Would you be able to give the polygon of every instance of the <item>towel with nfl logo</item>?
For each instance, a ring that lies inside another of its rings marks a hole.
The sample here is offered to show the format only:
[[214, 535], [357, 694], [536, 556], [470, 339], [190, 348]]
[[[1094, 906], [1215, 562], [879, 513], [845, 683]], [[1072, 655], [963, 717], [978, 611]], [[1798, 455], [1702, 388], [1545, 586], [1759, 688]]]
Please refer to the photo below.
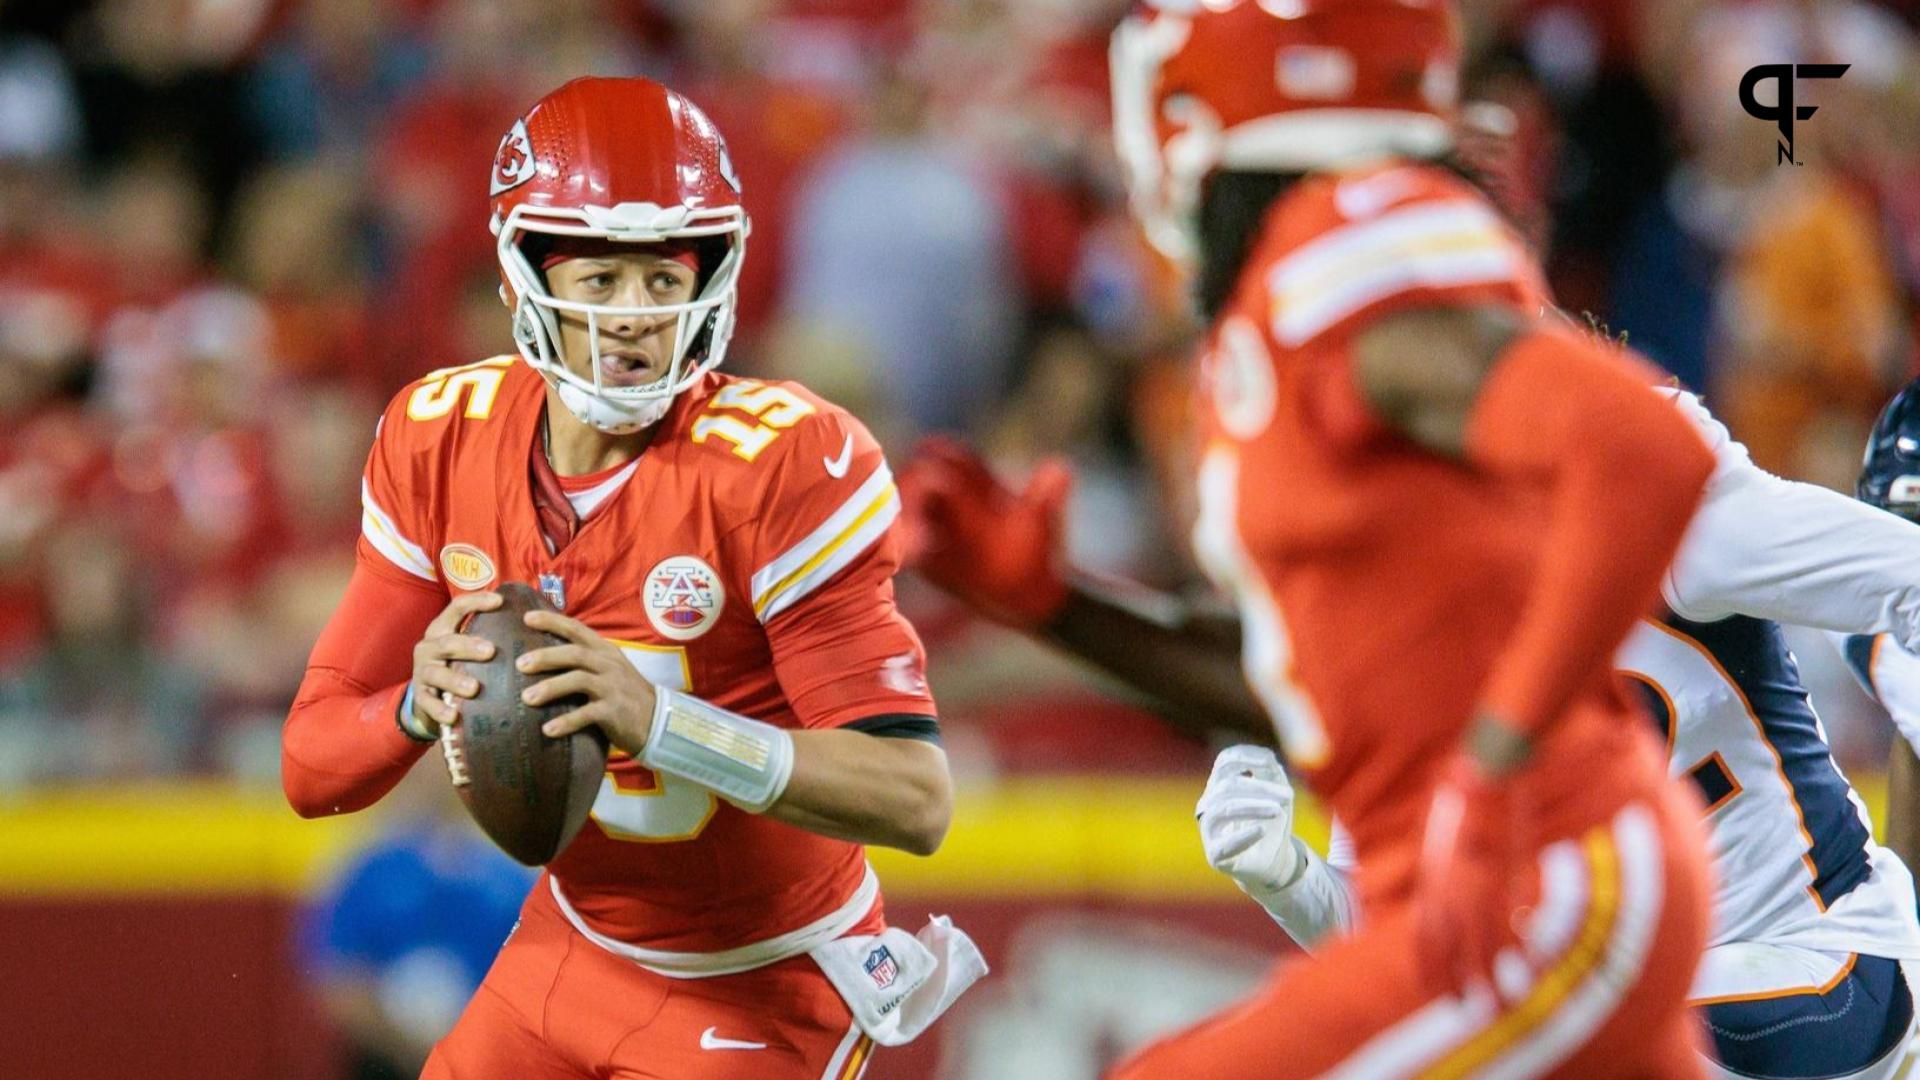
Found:
[[934, 916], [916, 936], [894, 926], [879, 934], [842, 937], [817, 947], [810, 953], [846, 1002], [859, 1029], [879, 1045], [896, 1046], [910, 1042], [937, 1020], [963, 991], [987, 972], [987, 965], [975, 943], [944, 916]]

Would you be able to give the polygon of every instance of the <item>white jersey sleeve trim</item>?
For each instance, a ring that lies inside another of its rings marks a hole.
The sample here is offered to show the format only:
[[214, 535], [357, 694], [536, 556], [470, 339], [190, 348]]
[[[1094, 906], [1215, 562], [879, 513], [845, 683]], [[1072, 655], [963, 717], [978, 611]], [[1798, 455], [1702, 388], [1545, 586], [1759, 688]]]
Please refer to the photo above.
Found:
[[374, 548], [400, 569], [431, 582], [439, 580], [432, 561], [421, 547], [404, 537], [390, 515], [382, 509], [372, 495], [368, 484], [362, 479], [362, 534]]
[[[1865, 688], [1887, 713], [1902, 737], [1920, 753], [1920, 658], [1883, 634], [1873, 636], [1863, 671], [1848, 657], [1849, 663], [1862, 678]], [[1836, 650], [1845, 658], [1852, 635], [1830, 631], [1828, 635]]]
[[764, 623], [811, 593], [877, 542], [897, 518], [900, 508], [898, 492], [885, 462], [818, 528], [751, 576], [754, 612]]
[[1755, 466], [1691, 395], [1680, 394], [1677, 401], [1699, 427], [1721, 461], [1663, 584], [1663, 598], [1676, 614], [1693, 621], [1714, 621], [1736, 613], [1819, 629], [1868, 634], [1888, 631], [1909, 648], [1920, 649], [1920, 527], [1827, 488], [1781, 479]]
[[1457, 201], [1409, 206], [1362, 223], [1346, 226], [1319, 238], [1278, 261], [1268, 275], [1272, 306], [1272, 331], [1282, 346], [1298, 346], [1372, 303], [1406, 290], [1516, 281], [1523, 275], [1522, 255], [1494, 213], [1476, 202]]

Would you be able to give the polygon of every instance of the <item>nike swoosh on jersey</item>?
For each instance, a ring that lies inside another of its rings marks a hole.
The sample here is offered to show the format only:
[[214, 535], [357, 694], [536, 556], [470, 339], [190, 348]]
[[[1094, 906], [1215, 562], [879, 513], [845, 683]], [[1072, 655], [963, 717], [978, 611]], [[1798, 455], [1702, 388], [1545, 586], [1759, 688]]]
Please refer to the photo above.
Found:
[[717, 1037], [717, 1026], [704, 1030], [700, 1037], [700, 1047], [705, 1050], [755, 1050], [767, 1048], [765, 1043], [730, 1039]]
[[832, 458], [823, 458], [823, 463], [828, 473], [836, 479], [845, 478], [850, 467], [853, 447], [853, 435], [849, 432], [839, 456]]

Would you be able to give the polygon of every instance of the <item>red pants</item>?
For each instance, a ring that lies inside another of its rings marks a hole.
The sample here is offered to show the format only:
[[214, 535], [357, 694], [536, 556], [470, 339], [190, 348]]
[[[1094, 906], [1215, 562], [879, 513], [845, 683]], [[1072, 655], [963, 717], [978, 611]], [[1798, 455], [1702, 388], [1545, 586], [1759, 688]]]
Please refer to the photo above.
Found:
[[1413, 911], [1401, 906], [1313, 955], [1285, 963], [1261, 992], [1233, 1010], [1148, 1048], [1111, 1074], [1112, 1080], [1274, 1080], [1322, 1076], [1353, 1080], [1466, 1077], [1688, 1080], [1705, 1076], [1698, 1054], [1704, 1047], [1685, 998], [1709, 929], [1706, 856], [1684, 799], [1663, 793], [1658, 806], [1634, 802], [1610, 821], [1543, 851], [1529, 895], [1536, 897], [1528, 936], [1537, 954], [1551, 957], [1520, 999], [1502, 1007], [1490, 993], [1435, 997], [1423, 991], [1415, 966]]
[[517, 927], [453, 1030], [435, 1048], [422, 1073], [423, 1080], [667, 1080], [856, 1080], [864, 1071], [873, 1044], [853, 1026], [851, 1014], [821, 970], [805, 955], [737, 975], [687, 980], [662, 977], [583, 939], [560, 915], [543, 879], [532, 891]]

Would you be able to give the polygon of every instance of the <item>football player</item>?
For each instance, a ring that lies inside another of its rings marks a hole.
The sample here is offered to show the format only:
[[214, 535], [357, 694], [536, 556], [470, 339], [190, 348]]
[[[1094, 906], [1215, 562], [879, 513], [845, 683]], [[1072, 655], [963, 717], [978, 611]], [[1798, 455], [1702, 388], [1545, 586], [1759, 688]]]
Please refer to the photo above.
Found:
[[[1310, 956], [1282, 965], [1265, 988], [1237, 1009], [1151, 1047], [1115, 1072], [1118, 1078], [1470, 1075], [1682, 1078], [1700, 1072], [1685, 995], [1707, 933], [1706, 862], [1693, 801], [1665, 777], [1653, 732], [1610, 677], [1606, 660], [1648, 609], [1713, 467], [1713, 456], [1684, 417], [1648, 389], [1656, 373], [1619, 350], [1545, 317], [1538, 267], [1480, 192], [1449, 168], [1459, 57], [1455, 12], [1441, 0], [1166, 1], [1129, 16], [1113, 39], [1114, 125], [1136, 210], [1157, 246], [1192, 269], [1209, 326], [1200, 373], [1199, 557], [1240, 608], [1245, 674], [1293, 761], [1354, 836], [1359, 925]], [[1166, 627], [1170, 665], [1233, 636], [1231, 629]], [[966, 547], [948, 556], [992, 563], [1001, 553]]]
[[[1759, 469], [1691, 394], [1673, 395], [1718, 451], [1719, 464], [1705, 501], [1663, 586], [1664, 618], [1641, 622], [1615, 660], [1621, 671], [1642, 689], [1669, 745], [1669, 772], [1696, 782], [1706, 800], [1716, 883], [1714, 931], [1690, 995], [1712, 1034], [1720, 1076], [1891, 1078], [1920, 1053], [1910, 981], [1902, 971], [1920, 956], [1912, 877], [1899, 856], [1871, 841], [1866, 811], [1835, 764], [1776, 619], [1815, 626], [1887, 628], [1845, 639], [1862, 666], [1874, 654], [1873, 676], [1906, 732], [1915, 729], [1913, 689], [1920, 666], [1896, 643], [1920, 639], [1920, 531], [1823, 488], [1784, 481]], [[1271, 749], [1242, 745], [1222, 752], [1197, 809], [1207, 855], [1305, 947], [1351, 922], [1343, 860], [1333, 851], [1324, 862], [1291, 836], [1292, 787]], [[1244, 725], [1253, 711], [1249, 700], [1236, 709]], [[1873, 501], [1885, 499], [1886, 466]]]
[[[1887, 844], [1911, 864], [1920, 854], [1920, 761], [1914, 748], [1920, 747], [1920, 661], [1909, 639], [1890, 633], [1838, 633], [1831, 635], [1860, 683], [1887, 711], [1901, 736], [1891, 749], [1887, 798]], [[1913, 522], [1920, 522], [1920, 379], [1895, 394], [1880, 415], [1870, 436], [1855, 494], [1866, 503]]]
[[[1920, 640], [1920, 546], [1910, 528], [1821, 489], [1780, 480], [1759, 470], [1692, 394], [1660, 391], [1713, 449], [1716, 460], [1704, 506], [1661, 585], [1665, 618], [1638, 623], [1615, 660], [1643, 689], [1668, 747], [1671, 773], [1691, 779], [1707, 799], [1718, 888], [1712, 944], [1691, 990], [1731, 1075], [1880, 1076], [1898, 1072], [1915, 1036], [1911, 993], [1899, 969], [1920, 944], [1907, 869], [1892, 853], [1872, 843], [1863, 810], [1834, 763], [1775, 619], [1820, 627], [1885, 628], [1903, 640]], [[1229, 659], [1243, 648], [1239, 627], [1230, 619], [1080, 579], [1061, 567], [1058, 508], [1066, 489], [1050, 470], [1017, 494], [1000, 486], [977, 458], [951, 444], [935, 444], [908, 472], [909, 499], [921, 506], [929, 574], [988, 614], [1037, 632], [1153, 696], [1169, 718], [1196, 733], [1221, 724], [1261, 737], [1256, 702], [1233, 680]], [[1353, 903], [1340, 851], [1323, 861], [1290, 835], [1292, 786], [1272, 751], [1244, 745], [1222, 753], [1197, 810], [1207, 854], [1300, 941], [1311, 943], [1350, 924]], [[1218, 335], [1207, 362], [1216, 372], [1233, 370]], [[1415, 500], [1406, 527], [1418, 533], [1426, 502]], [[1277, 297], [1271, 316], [1282, 326], [1287, 310]]]
[[525, 617], [564, 642], [520, 657], [530, 705], [579, 694], [585, 703], [545, 725], [552, 737], [596, 725], [614, 747], [587, 825], [538, 880], [485, 983], [426, 1065], [425, 1077], [858, 1077], [873, 1046], [910, 1040], [985, 968], [970, 940], [940, 919], [916, 936], [886, 925], [866, 842], [931, 854], [950, 818], [950, 782], [917, 637], [893, 604], [898, 494], [879, 447], [855, 418], [797, 385], [722, 376], [748, 225], [726, 143], [693, 102], [647, 79], [578, 79], [540, 99], [504, 136], [491, 170], [492, 223], [518, 354], [431, 372], [398, 393], [381, 419], [363, 479], [363, 531], [349, 591], [317, 644], [284, 731], [283, 780], [288, 799], [303, 816], [356, 812], [381, 798], [459, 716], [478, 684], [454, 662], [489, 659], [494, 646], [457, 630], [465, 615], [498, 607], [497, 582], [535, 583], [559, 610]]

